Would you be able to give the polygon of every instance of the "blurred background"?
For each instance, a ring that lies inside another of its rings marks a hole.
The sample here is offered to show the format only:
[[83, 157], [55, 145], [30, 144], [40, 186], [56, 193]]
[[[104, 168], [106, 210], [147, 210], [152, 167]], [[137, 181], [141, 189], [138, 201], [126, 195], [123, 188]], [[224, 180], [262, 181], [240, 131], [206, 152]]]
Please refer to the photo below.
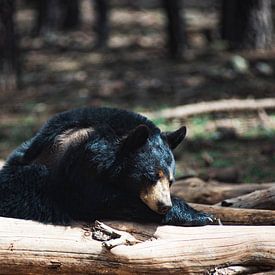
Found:
[[175, 152], [178, 166], [177, 177], [195, 175], [205, 179], [215, 179], [226, 182], [266, 182], [275, 180], [275, 56], [273, 24], [275, 13], [275, 1], [267, 0], [169, 0], [66, 0], [0, 0], [0, 159], [5, 159], [11, 151], [23, 141], [30, 138], [52, 114], [73, 108], [87, 106], [108, 106], [124, 108], [146, 114], [163, 130], [172, 130], [183, 124], [188, 127], [188, 137], [184, 145]]

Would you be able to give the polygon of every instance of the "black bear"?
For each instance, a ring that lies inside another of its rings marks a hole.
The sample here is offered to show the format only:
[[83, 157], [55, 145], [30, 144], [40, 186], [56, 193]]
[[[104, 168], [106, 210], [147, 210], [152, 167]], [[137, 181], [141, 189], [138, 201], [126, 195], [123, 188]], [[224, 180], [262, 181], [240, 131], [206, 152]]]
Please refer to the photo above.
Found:
[[138, 220], [176, 225], [205, 225], [213, 222], [210, 215], [198, 212], [181, 200], [170, 196], [169, 186], [174, 182], [175, 162], [172, 151], [184, 138], [186, 133], [185, 126], [172, 133], [163, 133], [149, 120], [145, 117], [135, 113], [123, 110], [110, 108], [82, 108], [58, 114], [51, 118], [38, 132], [34, 137], [21, 145], [10, 155], [0, 173], [0, 215], [2, 216], [35, 220], [46, 223], [59, 224], [69, 224], [73, 221], [92, 221], [99, 218]]

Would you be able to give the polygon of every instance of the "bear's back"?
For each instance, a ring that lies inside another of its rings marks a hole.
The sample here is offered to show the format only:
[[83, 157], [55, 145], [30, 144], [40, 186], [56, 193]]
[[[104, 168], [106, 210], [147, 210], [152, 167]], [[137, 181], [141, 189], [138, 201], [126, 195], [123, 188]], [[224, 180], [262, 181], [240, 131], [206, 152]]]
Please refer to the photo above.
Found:
[[88, 134], [92, 131], [105, 138], [120, 138], [128, 134], [133, 129], [142, 124], [147, 126], [151, 131], [152, 135], [161, 131], [149, 120], [144, 116], [128, 111], [114, 108], [100, 107], [89, 107], [85, 108], [75, 109], [58, 114], [49, 119], [32, 139], [15, 150], [13, 154], [10, 156], [9, 161], [15, 161], [19, 160], [24, 163], [29, 163], [36, 159], [46, 147], [50, 152], [56, 143], [60, 144], [60, 140], [64, 145], [64, 135], [68, 142], [68, 133], [70, 137], [74, 137], [76, 133], [83, 135]]
[[58, 114], [52, 117], [44, 126], [40, 131], [42, 131], [42, 133], [44, 128], [48, 134], [54, 136], [55, 133], [60, 134], [60, 132], [73, 128], [82, 128], [93, 127], [95, 130], [107, 128], [113, 130], [110, 134], [112, 133], [118, 136], [123, 136], [136, 127], [143, 124], [150, 128], [152, 132], [158, 131], [158, 128], [149, 120], [145, 117], [141, 115], [128, 111], [114, 108], [96, 107], [90, 107], [86, 108], [76, 109]]

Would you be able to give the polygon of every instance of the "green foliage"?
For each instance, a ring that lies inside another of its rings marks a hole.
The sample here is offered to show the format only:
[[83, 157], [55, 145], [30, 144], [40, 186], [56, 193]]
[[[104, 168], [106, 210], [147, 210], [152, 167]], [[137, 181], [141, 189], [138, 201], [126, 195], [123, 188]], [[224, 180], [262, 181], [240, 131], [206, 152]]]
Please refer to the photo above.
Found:
[[269, 128], [265, 128], [261, 126], [257, 126], [257, 127], [252, 128], [248, 130], [248, 131], [244, 133], [244, 137], [251, 138], [257, 137], [258, 138], [274, 138], [275, 136], [275, 129]]
[[198, 116], [200, 117], [196, 117], [192, 118], [188, 124], [188, 125], [190, 129], [190, 136], [195, 139], [205, 139], [209, 140], [210, 139], [214, 139], [216, 135], [216, 133], [208, 130], [207, 129], [206, 127], [209, 122], [210, 120], [211, 122], [211, 117], [209, 116]]

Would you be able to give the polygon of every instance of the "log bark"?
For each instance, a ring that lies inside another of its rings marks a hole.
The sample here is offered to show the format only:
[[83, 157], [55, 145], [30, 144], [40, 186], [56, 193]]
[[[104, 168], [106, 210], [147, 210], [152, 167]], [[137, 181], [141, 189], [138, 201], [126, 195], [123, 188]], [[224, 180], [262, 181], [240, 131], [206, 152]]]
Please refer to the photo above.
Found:
[[190, 205], [196, 209], [200, 211], [204, 211], [204, 212], [212, 214], [216, 218], [220, 220], [222, 224], [239, 225], [275, 225], [275, 210], [268, 210], [248, 209], [232, 208], [216, 206], [199, 204], [195, 204], [191, 203]]
[[140, 273], [157, 274], [175, 273], [180, 274], [209, 274], [214, 272], [216, 268], [234, 265], [253, 265], [275, 267], [275, 239], [274, 228], [270, 226], [257, 227], [253, 226], [224, 226], [184, 227], [148, 225], [122, 222], [109, 222], [108, 225], [120, 230], [125, 230], [131, 233], [135, 232], [143, 236], [147, 235], [147, 240], [132, 246], [121, 245], [108, 250], [102, 246], [101, 242], [91, 239], [91, 231], [90, 227], [77, 226], [69, 227], [46, 225], [35, 222], [8, 218], [0, 218], [0, 258], [1, 274], [99, 274], [103, 273], [116, 274], [136, 274]]
[[275, 186], [274, 186], [265, 190], [261, 190], [255, 191], [245, 195], [225, 200], [224, 200], [216, 205], [226, 207], [241, 208], [265, 209], [275, 210]]
[[258, 184], [254, 183], [248, 184], [245, 183], [241, 184], [230, 184], [211, 181], [206, 182], [196, 177], [192, 177], [185, 180], [180, 180], [173, 184], [171, 188], [172, 194], [189, 202], [205, 204], [216, 204], [222, 201], [232, 198], [247, 194], [257, 190], [263, 190], [271, 187], [275, 185], [274, 183], [266, 183]]
[[144, 114], [151, 118], [157, 118], [161, 117], [166, 119], [179, 118], [185, 118], [196, 115], [200, 115], [209, 113], [228, 112], [252, 111], [256, 111], [264, 109], [275, 109], [275, 98], [267, 98], [263, 99], [234, 99], [213, 101], [190, 104], [171, 108], [163, 109], [165, 110], [149, 113]]

